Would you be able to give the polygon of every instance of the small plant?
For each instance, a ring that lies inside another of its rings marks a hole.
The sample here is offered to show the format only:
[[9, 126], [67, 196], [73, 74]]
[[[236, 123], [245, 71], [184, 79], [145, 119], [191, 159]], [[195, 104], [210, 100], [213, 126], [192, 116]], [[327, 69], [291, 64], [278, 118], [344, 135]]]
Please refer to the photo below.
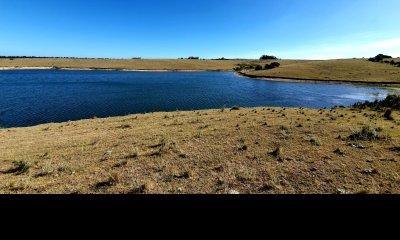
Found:
[[305, 139], [311, 143], [311, 144], [315, 146], [319, 146], [323, 145], [321, 143], [321, 141], [318, 136], [310, 135], [308, 135]]
[[236, 106], [233, 107], [229, 110], [233, 111], [236, 110], [240, 110], [240, 107]]
[[276, 148], [271, 154], [273, 156], [277, 158], [282, 159], [283, 157], [283, 148], [280, 146]]

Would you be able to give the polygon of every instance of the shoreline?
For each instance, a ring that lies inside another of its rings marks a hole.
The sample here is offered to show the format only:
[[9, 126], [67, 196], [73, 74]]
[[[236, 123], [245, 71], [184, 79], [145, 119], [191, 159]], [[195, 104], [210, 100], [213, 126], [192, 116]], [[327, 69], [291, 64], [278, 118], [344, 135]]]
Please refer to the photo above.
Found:
[[60, 70], [81, 71], [113, 71], [134, 72], [232, 72], [234, 71], [214, 70], [189, 70], [174, 69], [170, 70], [162, 69], [153, 69], [155, 70], [147, 69], [130, 69], [108, 68], [84, 68], [62, 67], [58, 68], [50, 67], [0, 67], [0, 71], [21, 70]]
[[397, 90], [400, 86], [400, 82], [372, 82], [356, 80], [331, 80], [315, 79], [297, 78], [293, 78], [273, 76], [256, 76], [241, 72], [230, 71], [222, 70], [192, 70], [188, 69], [184, 70], [180, 69], [172, 69], [168, 70], [164, 69], [130, 69], [108, 68], [85, 68], [63, 67], [58, 68], [50, 67], [0, 67], [0, 71], [25, 70], [54, 70], [77, 71], [111, 71], [134, 72], [233, 72], [237, 76], [253, 79], [272, 81], [280, 82], [301, 83], [331, 84], [356, 85], [378, 86], [383, 87], [391, 87]]
[[400, 83], [398, 82], [384, 82], [386, 83], [378, 82], [371, 82], [355, 80], [354, 81], [350, 80], [329, 80], [317, 79], [295, 78], [280, 77], [270, 76], [263, 77], [259, 76], [256, 76], [248, 74], [241, 72], [235, 72], [236, 75], [248, 78], [262, 80], [281, 82], [302, 83], [307, 83], [328, 84], [333, 84], [354, 85], [367, 85], [374, 86], [389, 87], [393, 87], [395, 88], [400, 87]]

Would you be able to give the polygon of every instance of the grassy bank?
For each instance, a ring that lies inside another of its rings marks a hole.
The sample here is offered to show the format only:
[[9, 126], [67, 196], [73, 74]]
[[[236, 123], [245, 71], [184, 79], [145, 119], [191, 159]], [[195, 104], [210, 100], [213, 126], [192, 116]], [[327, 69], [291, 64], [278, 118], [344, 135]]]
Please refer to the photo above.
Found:
[[[242, 71], [245, 75], [250, 77], [273, 78], [283, 78], [297, 80], [313, 80], [325, 82], [332, 81], [354, 83], [368, 83], [377, 84], [400, 85], [400, 68], [389, 64], [370, 62], [364, 59], [349, 59], [345, 60], [313, 61], [277, 61], [282, 65], [278, 68], [267, 70], [256, 71], [254, 70], [248, 70]], [[398, 58], [395, 60], [400, 62]]]
[[233, 109], [144, 114], [102, 119], [96, 119], [56, 124], [50, 124], [26, 128], [0, 129], [0, 193], [209, 193], [225, 193], [232, 192], [266, 194], [279, 193], [400, 193], [400, 114], [397, 110], [392, 113], [393, 121], [383, 118], [384, 112], [345, 108], [316, 110], [293, 108], [237, 108]]

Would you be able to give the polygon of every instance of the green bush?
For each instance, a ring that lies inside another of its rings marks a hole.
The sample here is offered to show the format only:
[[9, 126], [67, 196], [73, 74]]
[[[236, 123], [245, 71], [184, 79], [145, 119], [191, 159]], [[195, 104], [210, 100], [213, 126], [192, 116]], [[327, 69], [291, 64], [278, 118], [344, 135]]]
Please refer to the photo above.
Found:
[[259, 71], [263, 69], [261, 65], [256, 65], [255, 67], [255, 71]]
[[280, 67], [280, 63], [276, 62], [274, 62], [270, 64], [266, 64], [264, 68], [265, 69], [267, 70], [272, 69], [279, 67]]
[[364, 109], [368, 107], [374, 109], [390, 108], [400, 110], [400, 95], [389, 95], [386, 99], [381, 101], [377, 101], [371, 102], [367, 101], [363, 103], [359, 102], [353, 105], [353, 107], [361, 109]]

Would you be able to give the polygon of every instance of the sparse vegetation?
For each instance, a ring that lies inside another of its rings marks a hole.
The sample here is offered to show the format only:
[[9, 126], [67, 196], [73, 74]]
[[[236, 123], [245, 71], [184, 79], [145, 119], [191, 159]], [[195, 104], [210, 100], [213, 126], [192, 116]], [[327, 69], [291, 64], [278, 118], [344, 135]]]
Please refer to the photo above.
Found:
[[[101, 119], [92, 119], [69, 123], [49, 124], [33, 127], [0, 130], [0, 192], [5, 193], [123, 193], [140, 194], [163, 193], [226, 193], [230, 190], [242, 193], [335, 193], [346, 185], [346, 193], [355, 193], [363, 191], [370, 193], [400, 193], [400, 185], [395, 183], [396, 173], [400, 171], [399, 163], [400, 126], [393, 121], [387, 121], [383, 116], [385, 111], [377, 113], [368, 108], [359, 111], [353, 108], [318, 109], [280, 108], [240, 108], [234, 111], [216, 109], [212, 110], [165, 113], [158, 113]], [[394, 119], [399, 119], [399, 111], [393, 108], [391, 115]], [[330, 116], [343, 116], [331, 121]], [[12, 162], [22, 158], [23, 162]], [[179, 123], [170, 125], [175, 121]]]
[[377, 101], [371, 102], [367, 101], [363, 103], [359, 102], [353, 105], [354, 108], [363, 109], [370, 108], [374, 110], [381, 110], [384, 108], [389, 108], [393, 109], [400, 110], [400, 95], [389, 95], [387, 98], [381, 101]]
[[[395, 86], [400, 87], [400, 68], [394, 67], [390, 64], [379, 64], [367, 61], [363, 59], [345, 59], [343, 60], [326, 60], [322, 61], [302, 60], [282, 60], [276, 61], [281, 65], [277, 68], [259, 71], [253, 71], [249, 64], [236, 68], [242, 75], [255, 78], [284, 79], [295, 81], [311, 81], [325, 82], [329, 81], [351, 83], [359, 83], [383, 85]], [[272, 63], [270, 62], [264, 63], [269, 65]]]

